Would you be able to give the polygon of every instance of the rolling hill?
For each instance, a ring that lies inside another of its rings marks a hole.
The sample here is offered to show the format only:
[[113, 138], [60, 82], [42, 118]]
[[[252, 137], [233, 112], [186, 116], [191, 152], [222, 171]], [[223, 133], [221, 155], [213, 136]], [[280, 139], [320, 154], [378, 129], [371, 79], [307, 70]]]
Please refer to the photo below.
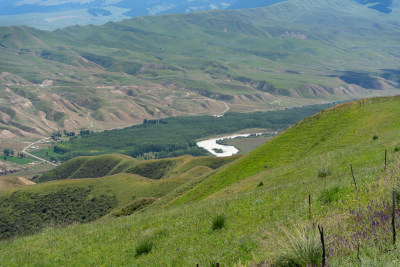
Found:
[[110, 22], [102, 26], [76, 26], [49, 32], [26, 27], [0, 27], [0, 92], [1, 96], [0, 108], [1, 138], [39, 137], [60, 129], [71, 130], [85, 128], [100, 130], [121, 127], [141, 122], [145, 119], [196, 114], [220, 114], [229, 106], [232, 111], [242, 112], [272, 109], [338, 100], [397, 94], [399, 85], [399, 55], [398, 38], [399, 8], [397, 0], [392, 2], [392, 13], [383, 13], [351, 0], [329, 1], [306, 1], [292, 0], [278, 3], [267, 7], [245, 10], [215, 11], [134, 18], [117, 23]]
[[82, 178], [95, 178], [125, 173], [138, 175], [149, 179], [158, 180], [173, 176], [174, 177], [181, 176], [195, 168], [202, 167], [210, 170], [214, 170], [238, 158], [238, 156], [224, 158], [202, 157], [194, 158], [190, 156], [181, 156], [183, 157], [148, 161], [141, 161], [125, 155], [113, 154], [91, 157], [77, 157], [46, 173], [34, 180], [40, 183], [55, 180], [60, 180]]
[[31, 185], [35, 184], [35, 183], [26, 179], [22, 177], [0, 177], [0, 190], [7, 188], [15, 187], [20, 186], [24, 186]]
[[187, 182], [212, 172], [239, 157], [232, 157], [220, 159], [209, 157], [193, 158], [189, 156], [164, 160], [140, 161], [124, 155], [113, 154], [94, 157], [78, 157], [35, 179], [36, 184], [30, 181], [16, 177], [0, 178], [0, 227], [0, 239], [5, 239], [21, 235], [31, 234], [50, 226], [64, 226], [75, 223], [87, 223], [101, 218], [105, 216], [114, 217], [126, 216], [135, 213], [156, 201]]
[[[39, 234], [0, 243], [2, 254], [0, 263], [4, 265], [15, 265], [26, 263], [39, 265], [50, 261], [65, 265], [83, 264], [92, 265], [104, 264], [144, 266], [153, 265], [212, 265], [218, 262], [224, 265], [266, 265], [274, 263], [284, 264], [282, 245], [290, 242], [285, 237], [305, 225], [310, 232], [317, 224], [325, 227], [328, 238], [328, 264], [332, 266], [349, 266], [359, 264], [359, 259], [367, 265], [398, 266], [398, 250], [391, 245], [391, 206], [392, 190], [399, 187], [399, 125], [396, 118], [400, 115], [400, 97], [368, 99], [343, 104], [319, 113], [300, 122], [254, 151], [215, 171], [187, 182], [153, 203], [140, 213], [121, 218], [109, 218], [90, 224], [76, 225], [61, 229], [51, 229]], [[152, 245], [148, 253], [138, 254], [137, 249], [144, 240], [151, 240]], [[213, 229], [213, 218], [223, 213], [225, 223], [220, 230]], [[354, 172], [356, 186], [350, 171], [350, 163]], [[383, 163], [387, 151], [387, 168]], [[311, 211], [308, 201], [310, 195]]]
[[[188, 1], [178, 0], [173, 0], [163, 1], [159, 0], [147, 1], [142, 0], [132, 1], [125, 0], [109, 1], [96, 0], [90, 1], [64, 1], [40, 0], [30, 1], [4, 0], [0, 2], [0, 26], [18, 26], [23, 25], [33, 27], [44, 30], [53, 30], [59, 28], [63, 28], [74, 25], [100, 25], [112, 21], [116, 22], [133, 17], [165, 14], [178, 13], [187, 13], [211, 10], [240, 9], [245, 9], [270, 6], [288, 0], [255, 0], [251, 1], [239, 0], [210, 0], [206, 1], [200, 0], [192, 0]], [[383, 13], [391, 13], [396, 5], [396, 1], [390, 0], [348, 0], [368, 7]]]

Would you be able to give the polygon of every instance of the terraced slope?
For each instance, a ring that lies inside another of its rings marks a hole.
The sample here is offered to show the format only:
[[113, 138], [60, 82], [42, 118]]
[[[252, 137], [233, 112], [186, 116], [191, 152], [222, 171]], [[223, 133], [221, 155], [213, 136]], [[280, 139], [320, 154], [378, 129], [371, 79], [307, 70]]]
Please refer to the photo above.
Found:
[[[91, 224], [73, 226], [63, 229], [55, 229], [33, 236], [0, 243], [2, 253], [1, 264], [8, 265], [24, 263], [39, 264], [50, 261], [62, 264], [106, 264], [146, 266], [151, 265], [206, 265], [218, 262], [228, 265], [248, 265], [266, 262], [273, 263], [280, 259], [280, 238], [285, 237], [282, 228], [300, 227], [305, 225], [312, 229], [313, 224], [323, 224], [330, 239], [334, 240], [329, 245], [330, 256], [327, 262], [333, 266], [349, 266], [358, 264], [357, 245], [361, 243], [360, 253], [362, 261], [370, 265], [389, 266], [398, 264], [398, 254], [391, 246], [390, 213], [391, 207], [388, 203], [393, 188], [399, 187], [398, 176], [400, 168], [398, 151], [400, 146], [399, 140], [400, 126], [397, 120], [400, 113], [400, 97], [370, 99], [344, 104], [310, 117], [295, 125], [256, 150], [211, 174], [187, 182], [138, 214], [120, 219], [111, 219]], [[153, 247], [149, 253], [136, 256], [135, 249], [142, 241], [152, 239]], [[226, 219], [225, 226], [219, 230], [212, 230], [213, 218], [223, 213]], [[312, 197], [312, 221], [309, 220], [308, 194]], [[350, 172], [350, 164], [352, 164], [357, 185], [356, 189]], [[388, 158], [386, 171], [384, 167], [385, 149]], [[366, 238], [359, 239], [359, 232]], [[70, 250], [76, 246], [80, 250]], [[38, 246], [46, 242], [47, 246]]]

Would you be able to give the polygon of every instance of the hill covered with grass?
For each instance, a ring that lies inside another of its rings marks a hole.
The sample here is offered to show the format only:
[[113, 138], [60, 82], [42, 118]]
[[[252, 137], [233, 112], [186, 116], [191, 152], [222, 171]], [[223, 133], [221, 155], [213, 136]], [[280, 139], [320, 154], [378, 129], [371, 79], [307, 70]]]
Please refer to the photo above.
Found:
[[89, 128], [93, 130], [109, 129], [140, 123], [145, 119], [150, 119], [192, 114], [219, 114], [225, 111], [227, 104], [232, 111], [241, 112], [272, 109], [338, 100], [396, 94], [399, 86], [398, 5], [394, 1], [391, 13], [386, 14], [349, 0], [331, 1], [311, 1], [289, 0], [266, 7], [246, 10], [216, 11], [134, 18], [117, 23], [111, 22], [101, 26], [76, 26], [49, 32], [26, 27], [0, 27], [0, 93], [5, 101], [0, 103], [1, 138], [47, 135], [55, 130]]
[[[37, 235], [17, 239], [0, 243], [2, 264], [22, 263], [39, 264], [50, 261], [62, 264], [105, 264], [146, 266], [151, 265], [211, 265], [217, 262], [226, 265], [241, 265], [283, 263], [293, 260], [291, 242], [305, 246], [304, 240], [313, 240], [311, 249], [317, 255], [313, 262], [320, 265], [322, 252], [315, 225], [322, 225], [325, 229], [328, 253], [328, 263], [333, 266], [356, 265], [361, 261], [367, 265], [398, 266], [397, 250], [391, 245], [391, 206], [392, 190], [399, 188], [398, 175], [400, 170], [399, 139], [400, 127], [396, 119], [400, 113], [400, 97], [369, 99], [343, 104], [312, 116], [298, 123], [254, 151], [212, 173], [190, 180], [150, 205], [142, 212], [129, 217], [108, 219], [90, 224], [71, 226], [64, 229], [52, 229]], [[352, 163], [356, 186], [354, 183], [350, 169]], [[310, 260], [307, 255], [301, 255], [300, 260]], [[387, 168], [383, 165], [387, 150]], [[361, 249], [357, 258], [357, 250], [359, 244]], [[311, 210], [308, 203], [309, 195], [311, 200]], [[48, 245], [39, 247], [44, 241]], [[141, 205], [137, 203], [131, 209]], [[399, 217], [396, 206], [397, 221]], [[74, 251], [71, 247], [80, 248]]]
[[59, 167], [46, 173], [35, 180], [38, 184], [33, 186], [20, 188], [16, 186], [33, 185], [33, 182], [12, 177], [6, 179], [0, 178], [0, 203], [0, 239], [5, 239], [21, 235], [32, 234], [44, 228], [55, 226], [64, 226], [75, 223], [87, 223], [101, 218], [105, 216], [117, 217], [130, 215], [159, 200], [173, 190], [191, 180], [211, 172], [226, 164], [230, 163], [239, 157], [219, 158], [206, 157], [194, 158], [188, 156], [172, 159], [148, 161], [139, 161], [124, 155], [106, 155], [95, 157], [79, 157], [67, 162]]
[[204, 157], [194, 158], [190, 156], [184, 156], [177, 158], [171, 158], [159, 160], [143, 161], [132, 158], [124, 155], [113, 154], [107, 155], [91, 157], [78, 157], [68, 161], [56, 168], [33, 180], [40, 183], [55, 180], [59, 180], [81, 178], [95, 178], [124, 173], [129, 174], [135, 174], [150, 179], [157, 180], [172, 176], [180, 176], [197, 167], [203, 167], [214, 170], [240, 157], [237, 156], [224, 158]]
[[8, 188], [12, 187], [21, 186], [33, 185], [34, 183], [22, 177], [0, 177], [0, 190], [5, 189], [3, 188]]

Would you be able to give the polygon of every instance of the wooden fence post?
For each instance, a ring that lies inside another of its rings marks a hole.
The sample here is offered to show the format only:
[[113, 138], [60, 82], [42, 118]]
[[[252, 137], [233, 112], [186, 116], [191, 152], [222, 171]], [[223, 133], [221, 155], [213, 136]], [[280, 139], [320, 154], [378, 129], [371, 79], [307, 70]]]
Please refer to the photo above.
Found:
[[395, 222], [395, 218], [396, 212], [395, 214], [396, 202], [396, 193], [393, 189], [392, 198], [392, 225], [393, 241], [393, 245], [396, 246], [396, 233]]
[[313, 219], [312, 218], [311, 207], [311, 194], [309, 194], [309, 200], [308, 198], [309, 202], [309, 220]]
[[325, 267], [326, 265], [326, 253], [324, 237], [324, 230], [322, 226], [318, 225], [318, 229], [320, 234], [322, 246], [323, 251], [322, 258], [322, 267]]
[[384, 168], [386, 172], [387, 164], [387, 150], [385, 150], [385, 168]]
[[357, 189], [357, 186], [354, 174], [352, 164], [350, 164], [351, 171], [353, 179], [356, 189]]

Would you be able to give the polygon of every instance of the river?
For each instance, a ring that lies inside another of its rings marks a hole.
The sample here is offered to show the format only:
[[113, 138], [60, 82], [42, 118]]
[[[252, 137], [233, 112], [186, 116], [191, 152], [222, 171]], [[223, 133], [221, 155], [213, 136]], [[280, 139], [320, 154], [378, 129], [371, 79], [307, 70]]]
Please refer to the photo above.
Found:
[[[240, 151], [236, 148], [237, 147], [218, 144], [217, 141], [227, 139], [231, 139], [239, 137], [248, 137], [252, 135], [261, 135], [265, 133], [249, 133], [247, 134], [238, 134], [220, 137], [206, 140], [198, 142], [197, 146], [205, 149], [217, 157], [226, 157], [234, 155], [238, 153]], [[222, 150], [223, 151], [219, 153], [215, 151], [214, 151], [214, 149], [218, 150]]]

